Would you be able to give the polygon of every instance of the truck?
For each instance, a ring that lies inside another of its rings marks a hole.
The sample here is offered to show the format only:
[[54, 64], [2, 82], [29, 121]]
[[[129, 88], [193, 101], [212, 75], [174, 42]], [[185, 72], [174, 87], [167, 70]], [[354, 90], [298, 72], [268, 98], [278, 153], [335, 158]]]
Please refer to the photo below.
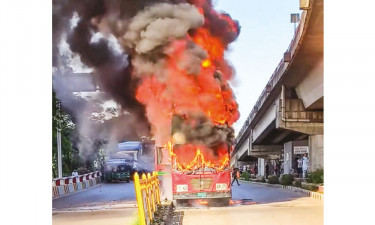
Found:
[[133, 177], [134, 172], [137, 171], [141, 173], [145, 173], [152, 172], [153, 168], [152, 165], [154, 155], [152, 154], [154, 142], [149, 140], [144, 140], [140, 141], [126, 141], [118, 143], [116, 151], [111, 152], [108, 159], [106, 161], [102, 172], [104, 173], [104, 178], [106, 182], [120, 181], [124, 181], [129, 182]]

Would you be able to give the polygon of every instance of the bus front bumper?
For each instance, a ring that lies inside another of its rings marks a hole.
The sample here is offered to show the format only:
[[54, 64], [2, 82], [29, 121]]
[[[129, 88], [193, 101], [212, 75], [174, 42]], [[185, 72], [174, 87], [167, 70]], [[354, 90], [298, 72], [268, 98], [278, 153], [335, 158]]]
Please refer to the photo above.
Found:
[[174, 193], [173, 195], [173, 199], [193, 199], [212, 198], [231, 198], [231, 191], [226, 191], [228, 192], [204, 192], [186, 193]]

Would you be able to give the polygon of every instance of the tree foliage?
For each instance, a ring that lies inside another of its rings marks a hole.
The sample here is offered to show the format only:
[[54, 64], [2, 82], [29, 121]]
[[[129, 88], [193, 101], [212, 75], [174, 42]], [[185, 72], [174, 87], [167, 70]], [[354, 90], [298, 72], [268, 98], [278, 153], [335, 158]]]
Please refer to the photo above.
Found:
[[78, 167], [78, 151], [74, 150], [72, 146], [72, 143], [70, 139], [70, 135], [75, 128], [75, 124], [72, 121], [71, 116], [67, 113], [60, 107], [60, 103], [56, 96], [55, 92], [52, 92], [52, 137], [52, 174], [54, 178], [58, 176], [58, 169], [57, 162], [58, 158], [57, 153], [57, 130], [60, 130], [61, 134], [61, 140], [62, 162], [62, 168], [63, 176], [70, 175], [73, 170]]

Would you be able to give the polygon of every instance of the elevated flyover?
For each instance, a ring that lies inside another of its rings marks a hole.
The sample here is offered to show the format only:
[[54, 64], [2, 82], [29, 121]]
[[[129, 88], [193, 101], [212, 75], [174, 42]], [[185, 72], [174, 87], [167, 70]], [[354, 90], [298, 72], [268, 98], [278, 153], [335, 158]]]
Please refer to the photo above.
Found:
[[284, 55], [261, 94], [236, 138], [235, 145], [232, 155], [231, 165], [238, 166], [247, 162], [252, 158], [258, 158], [258, 173], [264, 175], [264, 166], [267, 161], [274, 164], [276, 158], [281, 162], [284, 173], [289, 173], [294, 166], [294, 162], [297, 156], [305, 153], [309, 154], [311, 171], [323, 167], [323, 112], [324, 108], [323, 75], [323, 0], [315, 0], [305, 1], [301, 0], [301, 10], [303, 1], [309, 5], [304, 8], [299, 25], [291, 42]]

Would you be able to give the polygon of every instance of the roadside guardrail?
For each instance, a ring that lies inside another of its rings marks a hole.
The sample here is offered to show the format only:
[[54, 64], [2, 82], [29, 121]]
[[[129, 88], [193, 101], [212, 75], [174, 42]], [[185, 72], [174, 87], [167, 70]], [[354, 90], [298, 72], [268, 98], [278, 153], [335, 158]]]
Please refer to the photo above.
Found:
[[146, 174], [142, 174], [140, 178], [137, 172], [134, 175], [134, 182], [136, 197], [138, 205], [139, 217], [141, 225], [150, 225], [154, 218], [154, 214], [157, 209], [157, 206], [160, 205], [160, 192], [158, 175], [156, 171], [154, 171], [151, 176], [149, 172], [146, 177]]
[[102, 182], [101, 176], [101, 172], [100, 171], [96, 171], [87, 174], [83, 174], [75, 177], [75, 176], [66, 177], [53, 179], [52, 182], [52, 198], [55, 199], [55, 198], [70, 194], [78, 191], [92, 187]]

